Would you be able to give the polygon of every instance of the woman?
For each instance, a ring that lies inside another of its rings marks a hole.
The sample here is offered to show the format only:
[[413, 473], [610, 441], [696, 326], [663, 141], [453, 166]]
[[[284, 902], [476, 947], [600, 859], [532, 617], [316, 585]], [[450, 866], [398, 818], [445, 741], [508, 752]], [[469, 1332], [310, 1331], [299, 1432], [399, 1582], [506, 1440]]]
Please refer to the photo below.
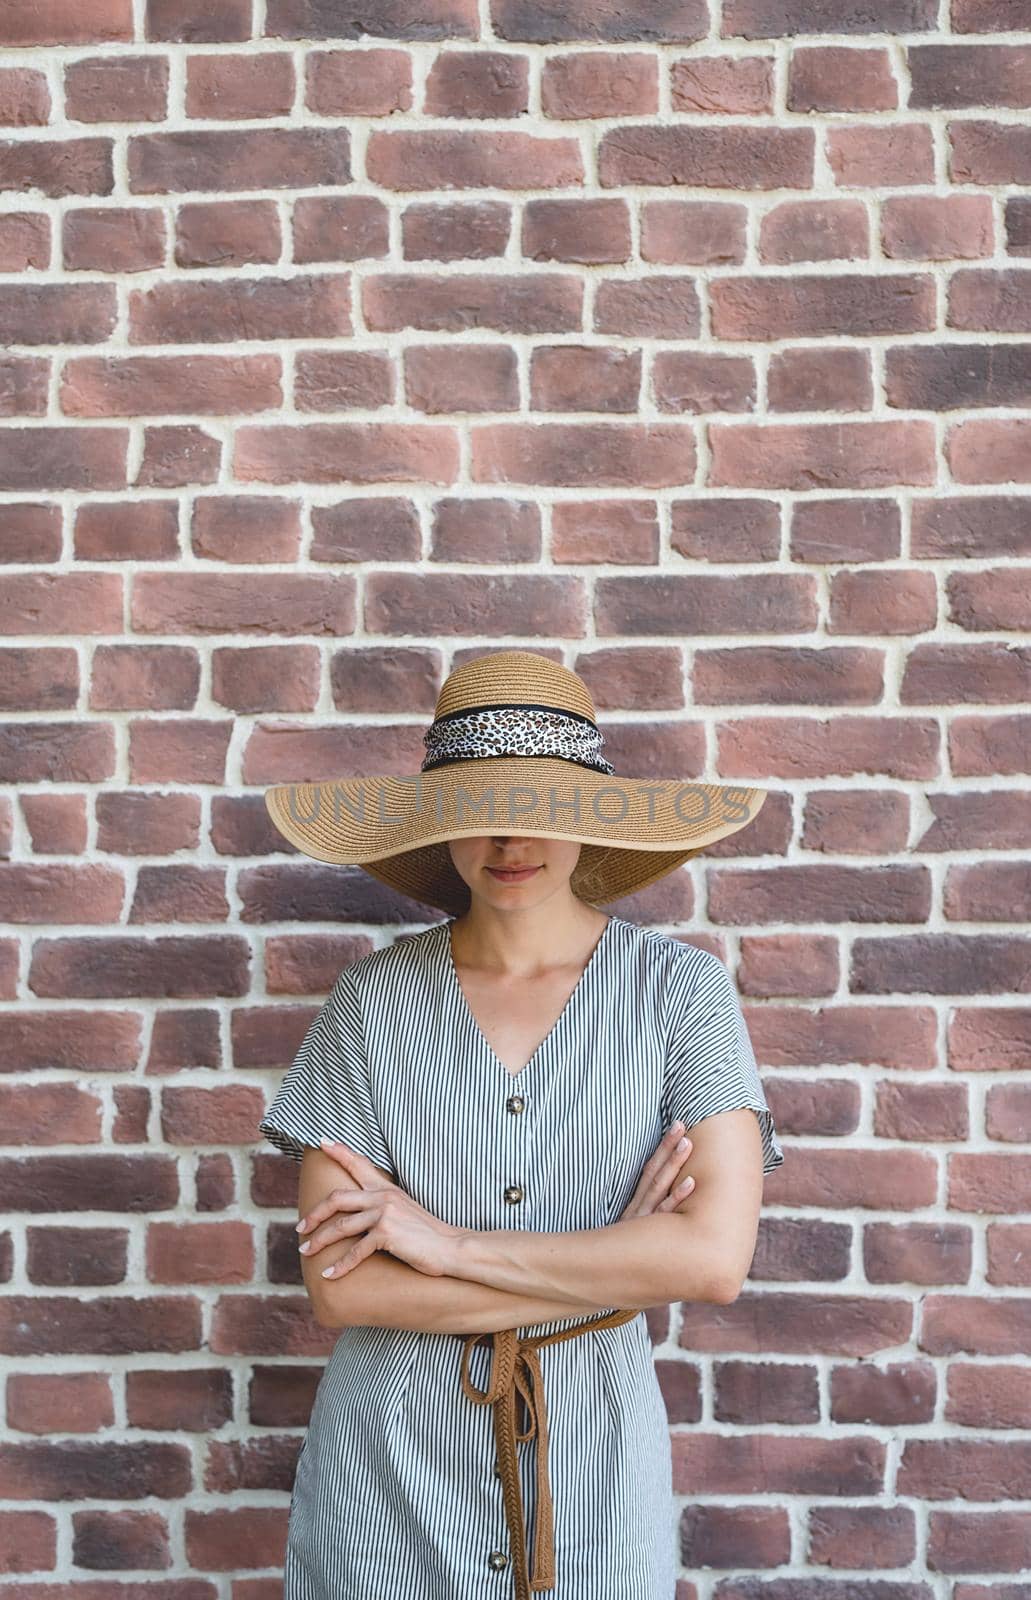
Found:
[[465, 663], [442, 686], [420, 775], [277, 787], [266, 798], [277, 827], [310, 856], [353, 864], [449, 917], [360, 959], [341, 972], [260, 1126], [267, 1138], [301, 1163], [299, 1196], [302, 1272], [318, 1321], [342, 1329], [319, 1386], [294, 1479], [285, 1570], [285, 1600], [466, 1600], [550, 1590], [562, 1600], [673, 1600], [677, 1561], [668, 1422], [655, 1373], [645, 1309], [686, 1299], [731, 1300], [741, 1288], [754, 1250], [763, 1175], [783, 1160], [733, 983], [716, 956], [596, 909], [644, 886], [753, 818], [764, 791], [619, 779], [603, 756], [591, 697], [579, 676], [533, 652], [506, 651]]

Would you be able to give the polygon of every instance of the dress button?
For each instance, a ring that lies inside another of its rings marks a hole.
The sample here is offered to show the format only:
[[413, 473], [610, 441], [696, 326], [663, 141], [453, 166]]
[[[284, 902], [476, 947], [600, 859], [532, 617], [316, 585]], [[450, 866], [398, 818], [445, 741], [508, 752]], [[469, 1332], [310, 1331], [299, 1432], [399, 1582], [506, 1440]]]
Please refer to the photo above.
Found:
[[503, 1551], [495, 1550], [490, 1553], [488, 1563], [491, 1568], [495, 1570], [501, 1570], [507, 1565], [508, 1559], [507, 1555]]
[[524, 1111], [525, 1107], [525, 1100], [523, 1096], [519, 1095], [511, 1095], [506, 1102], [507, 1108], [511, 1113], [520, 1113]]
[[493, 1470], [496, 1477], [500, 1479], [501, 1477], [501, 1468], [499, 1463], [495, 1462]]
[[505, 1189], [504, 1194], [505, 1201], [510, 1204], [515, 1204], [519, 1202], [523, 1199], [523, 1189], [517, 1185], [510, 1185]]

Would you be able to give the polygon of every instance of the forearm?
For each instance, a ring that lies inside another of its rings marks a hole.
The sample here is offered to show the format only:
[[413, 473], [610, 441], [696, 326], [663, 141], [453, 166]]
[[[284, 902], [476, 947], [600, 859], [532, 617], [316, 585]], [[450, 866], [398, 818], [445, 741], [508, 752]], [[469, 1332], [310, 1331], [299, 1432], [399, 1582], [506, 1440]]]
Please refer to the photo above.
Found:
[[376, 1251], [338, 1280], [322, 1280], [317, 1267], [305, 1272], [306, 1282], [318, 1322], [333, 1329], [353, 1325], [392, 1327], [419, 1331], [458, 1334], [491, 1332], [597, 1313], [594, 1303], [538, 1293], [506, 1290], [462, 1278], [426, 1275], [383, 1251]]
[[653, 1213], [594, 1229], [566, 1232], [536, 1232], [525, 1230], [471, 1231], [463, 1235], [456, 1253], [456, 1275], [513, 1294], [545, 1295], [578, 1308], [586, 1304], [596, 1312], [614, 1307], [644, 1309], [681, 1300], [718, 1301], [724, 1297], [717, 1252], [707, 1235], [691, 1229], [686, 1217], [673, 1213]]

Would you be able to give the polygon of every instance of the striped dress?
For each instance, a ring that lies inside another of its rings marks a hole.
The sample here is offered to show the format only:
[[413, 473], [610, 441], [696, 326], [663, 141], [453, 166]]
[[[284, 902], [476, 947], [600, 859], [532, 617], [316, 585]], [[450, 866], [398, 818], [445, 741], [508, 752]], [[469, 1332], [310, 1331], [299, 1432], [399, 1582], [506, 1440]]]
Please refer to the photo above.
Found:
[[[665, 1129], [735, 1107], [754, 1107], [761, 1126], [764, 1172], [783, 1160], [734, 983], [714, 954], [611, 916], [560, 1018], [517, 1075], [498, 1059], [474, 1020], [457, 978], [447, 921], [370, 953], [343, 969], [259, 1126], [267, 1140], [296, 1160], [323, 1136], [336, 1137], [384, 1168], [424, 1208], [452, 1225], [474, 1229], [581, 1230], [617, 1222]], [[489, 1405], [473, 1405], [460, 1388], [464, 1336], [356, 1325], [342, 1329], [321, 1377], [297, 1466], [289, 1519], [283, 1600], [511, 1600], [513, 1572]], [[549, 1424], [548, 1464], [554, 1506], [555, 1600], [674, 1600], [677, 1560], [668, 1423], [643, 1310], [633, 1320], [540, 1349]], [[534, 1535], [534, 1442], [517, 1445], [527, 1537]], [[489, 1385], [491, 1350], [488, 1342], [473, 1346], [468, 1378], [481, 1390]], [[583, 1319], [576, 1316], [518, 1329], [519, 1336], [555, 1331]]]

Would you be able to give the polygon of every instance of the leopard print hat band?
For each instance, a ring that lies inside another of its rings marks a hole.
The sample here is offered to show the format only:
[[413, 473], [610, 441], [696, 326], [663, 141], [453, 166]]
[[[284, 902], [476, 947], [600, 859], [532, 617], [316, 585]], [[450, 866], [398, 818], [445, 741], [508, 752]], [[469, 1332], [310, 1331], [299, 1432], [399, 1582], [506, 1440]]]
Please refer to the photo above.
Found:
[[436, 718], [423, 737], [427, 753], [420, 769], [425, 772], [457, 761], [496, 756], [546, 756], [562, 758], [606, 775], [615, 772], [611, 763], [599, 754], [604, 739], [595, 723], [575, 713], [529, 703], [501, 703], [452, 713]]

